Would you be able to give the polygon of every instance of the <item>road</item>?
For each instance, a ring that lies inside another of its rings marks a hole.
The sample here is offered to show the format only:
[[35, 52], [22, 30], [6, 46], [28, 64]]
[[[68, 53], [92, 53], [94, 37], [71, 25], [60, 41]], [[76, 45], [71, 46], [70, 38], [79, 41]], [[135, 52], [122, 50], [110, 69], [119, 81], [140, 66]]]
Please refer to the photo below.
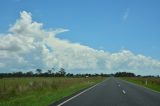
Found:
[[108, 79], [82, 92], [72, 97], [62, 101], [60, 103], [56, 104], [52, 104], [52, 106], [56, 105], [61, 106], [160, 106], [160, 93], [156, 92], [153, 91], [143, 87], [130, 83], [129, 82], [117, 79], [117, 78], [112, 77]]

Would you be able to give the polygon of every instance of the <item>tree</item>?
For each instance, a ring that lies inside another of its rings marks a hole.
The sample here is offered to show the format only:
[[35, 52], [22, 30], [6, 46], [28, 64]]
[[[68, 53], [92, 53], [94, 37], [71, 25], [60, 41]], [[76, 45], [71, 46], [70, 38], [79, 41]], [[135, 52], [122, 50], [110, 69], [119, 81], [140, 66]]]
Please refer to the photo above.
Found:
[[67, 73], [66, 76], [68, 77], [72, 77], [75, 76], [71, 73]]
[[25, 73], [27, 74], [25, 75], [29, 76], [33, 76], [33, 72], [31, 71]]
[[52, 70], [48, 70], [48, 74], [52, 74]]
[[135, 74], [134, 73], [126, 72], [117, 72], [115, 75], [115, 77], [135, 77]]
[[42, 69], [36, 69], [36, 71], [39, 75], [40, 74], [42, 73]]
[[16, 72], [13, 74], [17, 77], [22, 77], [23, 76], [23, 72], [19, 71], [20, 72]]
[[61, 75], [59, 76], [65, 76], [66, 73], [64, 68], [60, 68], [59, 74]]

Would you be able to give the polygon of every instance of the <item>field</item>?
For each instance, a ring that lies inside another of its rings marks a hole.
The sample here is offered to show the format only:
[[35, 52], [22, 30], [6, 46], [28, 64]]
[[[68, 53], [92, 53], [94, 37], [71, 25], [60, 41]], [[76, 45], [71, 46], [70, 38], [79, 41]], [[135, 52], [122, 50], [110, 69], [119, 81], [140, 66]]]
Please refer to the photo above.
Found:
[[160, 78], [143, 78], [129, 77], [121, 77], [121, 79], [126, 80], [130, 82], [138, 84], [151, 89], [157, 91], [159, 91], [160, 93]]
[[38, 78], [34, 77], [30, 78], [6, 78], [0, 79], [0, 106], [46, 106], [64, 97], [72, 94], [80, 90], [81, 89], [88, 87], [97, 83], [105, 79], [104, 77], [94, 77], [84, 78], [86, 77], [76, 78], [58, 77], [57, 78], [37, 77]]

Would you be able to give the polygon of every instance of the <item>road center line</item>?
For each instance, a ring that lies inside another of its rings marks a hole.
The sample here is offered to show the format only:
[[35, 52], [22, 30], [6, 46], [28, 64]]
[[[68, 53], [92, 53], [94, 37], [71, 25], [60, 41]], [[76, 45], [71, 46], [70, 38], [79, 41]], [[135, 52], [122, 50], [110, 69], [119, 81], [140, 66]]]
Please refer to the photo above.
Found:
[[123, 94], [126, 94], [126, 91], [124, 90], [122, 90]]
[[61, 106], [66, 103], [75, 98], [86, 92], [100, 84], [104, 82], [105, 81], [107, 80], [104, 80], [104, 81], [93, 86], [92, 86], [89, 88], [83, 91], [72, 97], [57, 105], [57, 106]]

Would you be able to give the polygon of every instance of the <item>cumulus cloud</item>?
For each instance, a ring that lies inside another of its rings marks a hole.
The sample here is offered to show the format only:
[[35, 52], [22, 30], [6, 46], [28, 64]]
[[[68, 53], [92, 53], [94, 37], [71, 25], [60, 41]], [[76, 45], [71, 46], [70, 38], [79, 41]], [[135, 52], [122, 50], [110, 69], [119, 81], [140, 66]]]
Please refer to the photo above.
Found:
[[111, 73], [119, 71], [129, 71], [138, 73], [143, 74], [151, 74], [153, 73], [160, 74], [160, 61], [155, 60], [150, 57], [148, 57], [141, 55], [137, 55], [127, 50], [120, 51], [116, 53], [112, 53], [101, 50], [97, 50], [87, 46], [77, 43], [73, 43], [69, 41], [58, 38], [57, 34], [69, 31], [68, 29], [62, 29], [62, 28], [51, 30], [47, 30], [43, 29], [43, 25], [44, 24], [32, 21], [32, 14], [25, 11], [20, 13], [20, 18], [10, 28], [8, 33], [0, 37], [0, 72], [12, 71], [17, 70], [30, 70], [38, 68], [47, 69], [54, 67], [61, 67], [65, 68], [68, 72], [79, 73], [85, 73], [87, 72], [92, 73], [96, 73], [96, 72], [100, 73], [102, 72], [107, 73]]

